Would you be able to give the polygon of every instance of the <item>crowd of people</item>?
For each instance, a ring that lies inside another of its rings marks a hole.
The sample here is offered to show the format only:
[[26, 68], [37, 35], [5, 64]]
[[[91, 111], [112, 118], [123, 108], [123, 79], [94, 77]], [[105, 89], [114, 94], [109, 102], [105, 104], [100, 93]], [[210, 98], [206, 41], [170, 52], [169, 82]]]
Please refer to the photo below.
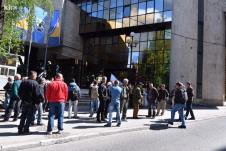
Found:
[[[108, 81], [107, 77], [103, 76], [101, 78], [96, 79], [91, 83], [89, 88], [90, 106], [89, 116], [90, 118], [96, 115], [96, 121], [99, 123], [106, 122], [106, 127], [112, 127], [112, 113], [116, 112], [117, 127], [121, 126], [122, 121], [127, 121], [127, 111], [129, 104], [132, 104], [133, 112], [133, 119], [139, 119], [139, 109], [146, 99], [148, 103], [148, 111], [147, 118], [154, 118], [157, 116], [163, 116], [165, 112], [167, 103], [170, 101], [172, 105], [171, 114], [171, 118], [169, 124], [173, 125], [176, 111], [179, 113], [179, 119], [182, 123], [178, 128], [186, 128], [185, 120], [187, 120], [190, 112], [191, 117], [190, 120], [196, 120], [193, 112], [192, 105], [194, 94], [193, 89], [190, 82], [187, 82], [185, 87], [180, 81], [175, 84], [175, 89], [169, 94], [164, 83], [158, 87], [154, 87], [153, 83], [149, 82], [146, 84], [131, 82], [126, 78], [121, 82], [117, 80], [113, 81]], [[48, 118], [47, 133], [51, 135], [54, 127], [54, 118], [58, 119], [57, 129], [58, 128], [57, 134], [63, 132], [63, 125], [65, 105], [68, 101], [68, 118], [78, 118], [78, 103], [81, 97], [81, 92], [80, 88], [76, 83], [75, 79], [71, 79], [68, 85], [64, 82], [63, 74], [57, 73], [53, 79], [49, 81], [44, 78], [37, 78], [37, 72], [31, 71], [28, 78], [21, 78], [21, 74], [16, 74], [13, 78], [9, 76], [7, 84], [4, 86], [5, 92], [5, 97], [4, 106], [5, 110], [4, 121], [8, 121], [10, 118], [14, 110], [13, 121], [17, 121], [20, 114], [20, 122], [18, 128], [18, 134], [29, 134], [29, 127], [35, 124], [35, 120], [37, 119], [37, 125], [43, 125], [42, 120], [42, 116], [43, 112], [48, 112]], [[184, 115], [184, 110], [186, 107], [186, 112]]]

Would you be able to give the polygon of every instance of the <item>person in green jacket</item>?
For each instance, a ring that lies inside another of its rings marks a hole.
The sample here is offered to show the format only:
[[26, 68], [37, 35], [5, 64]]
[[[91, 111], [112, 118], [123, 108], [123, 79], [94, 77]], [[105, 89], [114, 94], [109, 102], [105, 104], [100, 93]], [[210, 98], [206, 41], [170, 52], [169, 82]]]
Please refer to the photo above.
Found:
[[135, 86], [132, 91], [132, 95], [133, 109], [133, 119], [138, 119], [139, 106], [142, 104], [143, 95], [142, 97], [142, 91], [140, 87], [142, 86], [138, 84], [135, 84]]

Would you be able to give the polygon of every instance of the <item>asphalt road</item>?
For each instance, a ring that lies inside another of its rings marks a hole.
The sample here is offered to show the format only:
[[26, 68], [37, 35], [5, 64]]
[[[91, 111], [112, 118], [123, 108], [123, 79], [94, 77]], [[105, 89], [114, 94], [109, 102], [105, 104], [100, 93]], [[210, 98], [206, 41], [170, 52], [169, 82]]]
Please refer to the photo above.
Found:
[[112, 135], [108, 136], [104, 136], [67, 143], [30, 149], [24, 150], [22, 151], [178, 151], [222, 151], [226, 150], [226, 117], [222, 117], [218, 118], [201, 121], [196, 121], [187, 125], [187, 129], [179, 129], [175, 127], [168, 127], [162, 123], [151, 123], [151, 129], [142, 131], [134, 132], [130, 132]]

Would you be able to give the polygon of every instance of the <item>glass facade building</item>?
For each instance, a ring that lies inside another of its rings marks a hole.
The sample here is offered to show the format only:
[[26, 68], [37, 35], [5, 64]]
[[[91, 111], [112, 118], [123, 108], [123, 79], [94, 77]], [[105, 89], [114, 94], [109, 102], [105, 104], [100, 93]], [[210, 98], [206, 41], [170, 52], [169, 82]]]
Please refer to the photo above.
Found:
[[[80, 29], [80, 35], [82, 35], [84, 39], [84, 51], [83, 58], [87, 63], [85, 74], [98, 73], [102, 70], [105, 74], [114, 73], [119, 77], [127, 76], [131, 79], [138, 81], [151, 81], [156, 74], [163, 75], [166, 81], [168, 77], [169, 63], [169, 57], [171, 46], [171, 33], [172, 11], [172, 0], [77, 0], [72, 1], [81, 8]], [[130, 35], [133, 31], [135, 33], [133, 37]]]

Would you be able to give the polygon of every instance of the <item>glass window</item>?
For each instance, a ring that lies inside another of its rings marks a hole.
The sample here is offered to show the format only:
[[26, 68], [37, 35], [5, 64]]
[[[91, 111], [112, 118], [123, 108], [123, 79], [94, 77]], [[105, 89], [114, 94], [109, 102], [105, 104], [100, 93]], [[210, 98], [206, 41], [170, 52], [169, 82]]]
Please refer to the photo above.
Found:
[[141, 2], [143, 3], [139, 3], [138, 14], [138, 15], [142, 15], [146, 13], [146, 2]]
[[164, 22], [172, 21], [172, 11], [167, 11], [165, 12], [164, 13]]
[[131, 61], [132, 59], [131, 63], [133, 64], [133, 63], [137, 64], [138, 62], [139, 56], [139, 52], [132, 52], [132, 56]]
[[98, 16], [97, 17], [99, 18], [103, 18], [103, 11], [98, 11]]
[[148, 40], [155, 40], [155, 38], [156, 32], [154, 31], [150, 32], [149, 32], [148, 36]]
[[123, 7], [117, 7], [116, 18], [117, 19], [123, 18]]
[[160, 13], [155, 13], [154, 22], [155, 23], [161, 23], [163, 20], [162, 16], [162, 12]]
[[111, 0], [110, 7], [111, 8], [117, 7], [116, 6], [116, 0]]
[[117, 19], [116, 22], [116, 28], [122, 28], [122, 19]]
[[[138, 33], [135, 33], [134, 40], [139, 41], [140, 41], [140, 35], [142, 34]], [[139, 47], [138, 46], [138, 48], [139, 48]]]
[[137, 13], [138, 9], [138, 5], [136, 4], [132, 5], [131, 6], [131, 16], [136, 16], [138, 12]]
[[153, 24], [154, 20], [154, 14], [147, 14], [146, 17], [146, 24]]
[[147, 4], [147, 13], [151, 13], [154, 12], [154, 0], [150, 1], [148, 1]]
[[85, 4], [81, 6], [83, 7], [81, 9], [85, 11], [86, 11], [86, 5]]
[[124, 9], [124, 15], [122, 16], [126, 17], [129, 17], [130, 15], [130, 6], [125, 6]]
[[109, 8], [110, 2], [109, 0], [105, 0], [104, 3], [104, 8]]
[[170, 50], [171, 48], [171, 40], [165, 40], [165, 48], [166, 50]]
[[92, 6], [92, 11], [97, 11], [97, 3], [94, 3]]
[[156, 34], [156, 39], [164, 39], [164, 31], [157, 31]]
[[169, 30], [165, 30], [165, 39], [171, 39], [171, 29], [167, 29]]
[[104, 9], [104, 2], [99, 2], [98, 5], [98, 9], [99, 11]]
[[115, 19], [116, 17], [116, 8], [112, 8], [114, 9], [110, 9], [110, 19]]
[[130, 4], [130, 0], [124, 0], [124, 5], [129, 5]]
[[164, 0], [164, 11], [167, 11], [172, 10], [172, 6], [173, 4], [172, 0]]
[[137, 26], [137, 16], [133, 17], [130, 17], [130, 26]]
[[92, 12], [92, 17], [97, 17], [97, 12]]
[[147, 42], [140, 42], [140, 51], [145, 51], [147, 48]]
[[89, 14], [92, 10], [92, 5], [87, 5], [87, 11]]
[[86, 24], [91, 22], [91, 18], [88, 14], [86, 17]]
[[138, 16], [138, 25], [145, 25], [145, 15], [140, 15], [142, 16]]
[[149, 41], [148, 44], [148, 49], [151, 50], [155, 50], [155, 41]]
[[117, 0], [117, 6], [123, 6], [123, 1], [125, 0]]
[[129, 27], [129, 18], [123, 18], [123, 27]]
[[9, 69], [9, 72], [8, 76], [14, 76], [15, 74], [15, 70], [13, 69]]
[[131, 0], [132, 5], [134, 3], [138, 3], [138, 0]]
[[155, 12], [159, 12], [163, 11], [163, 0], [155, 0]]
[[164, 40], [156, 40], [156, 50], [164, 50]]
[[104, 10], [104, 19], [109, 20], [109, 10], [107, 9], [108, 10]]
[[140, 35], [140, 41], [147, 41], [148, 35], [148, 33], [146, 32], [142, 32]]

